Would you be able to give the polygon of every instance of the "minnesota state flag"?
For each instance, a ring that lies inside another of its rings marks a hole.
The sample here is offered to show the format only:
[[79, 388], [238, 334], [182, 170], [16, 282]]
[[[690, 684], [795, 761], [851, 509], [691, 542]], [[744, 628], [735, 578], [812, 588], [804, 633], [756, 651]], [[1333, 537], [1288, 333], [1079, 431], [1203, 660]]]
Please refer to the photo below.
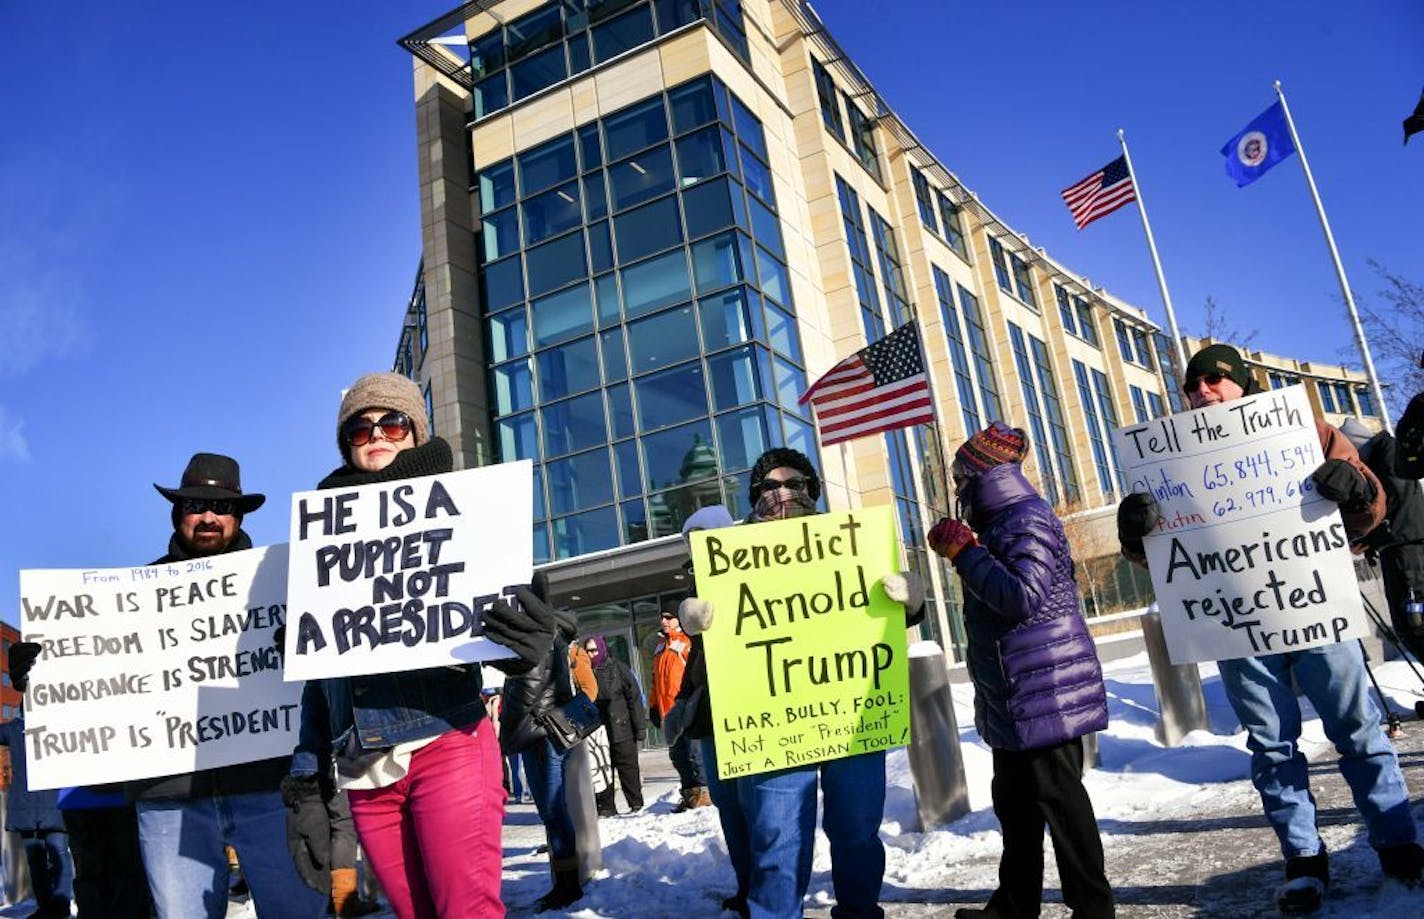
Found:
[[1221, 148], [1227, 174], [1241, 187], [1252, 183], [1277, 163], [1295, 152], [1282, 103], [1278, 101], [1252, 121]]

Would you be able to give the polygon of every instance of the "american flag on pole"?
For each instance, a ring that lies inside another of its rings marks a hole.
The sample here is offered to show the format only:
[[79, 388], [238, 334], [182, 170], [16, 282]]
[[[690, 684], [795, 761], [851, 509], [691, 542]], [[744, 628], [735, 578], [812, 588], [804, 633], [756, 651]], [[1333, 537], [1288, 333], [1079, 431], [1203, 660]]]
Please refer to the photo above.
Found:
[[1061, 192], [1062, 197], [1068, 207], [1078, 229], [1082, 229], [1095, 220], [1137, 199], [1135, 185], [1124, 155], [1114, 160], [1101, 169]]
[[798, 400], [803, 404], [809, 401], [814, 409], [822, 444], [826, 446], [880, 432], [934, 421], [933, 405], [921, 349], [917, 322], [911, 321], [890, 334], [842, 360], [812, 385]]

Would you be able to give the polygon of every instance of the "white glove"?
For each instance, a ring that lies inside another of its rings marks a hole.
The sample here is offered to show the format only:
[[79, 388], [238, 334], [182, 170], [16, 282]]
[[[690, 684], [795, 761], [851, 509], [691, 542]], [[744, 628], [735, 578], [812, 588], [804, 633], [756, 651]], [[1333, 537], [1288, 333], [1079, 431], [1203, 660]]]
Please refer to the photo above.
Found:
[[701, 634], [710, 629], [713, 620], [714, 606], [711, 601], [695, 597], [688, 597], [680, 602], [678, 617], [683, 630], [690, 636]]

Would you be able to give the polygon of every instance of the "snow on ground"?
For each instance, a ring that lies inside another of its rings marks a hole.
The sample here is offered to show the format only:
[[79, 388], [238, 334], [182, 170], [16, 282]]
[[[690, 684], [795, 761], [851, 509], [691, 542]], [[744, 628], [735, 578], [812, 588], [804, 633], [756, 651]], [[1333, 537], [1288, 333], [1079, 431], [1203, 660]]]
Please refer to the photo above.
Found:
[[[1122, 916], [1225, 916], [1274, 914], [1272, 891], [1281, 877], [1280, 853], [1248, 778], [1249, 756], [1212, 664], [1200, 666], [1212, 730], [1192, 732], [1177, 748], [1164, 748], [1155, 737], [1157, 705], [1145, 652], [1106, 665], [1110, 727], [1098, 737], [1100, 764], [1084, 778], [1095, 805], [1107, 853], [1109, 876], [1121, 898]], [[891, 916], [950, 915], [954, 905], [983, 904], [996, 885], [1000, 835], [990, 804], [991, 754], [973, 729], [972, 686], [954, 685], [952, 689], [972, 812], [946, 827], [919, 833], [908, 758], [904, 750], [892, 752], [887, 763], [888, 792], [881, 834], [888, 853], [883, 903]], [[643, 813], [599, 821], [606, 867], [571, 913], [543, 914], [575, 917], [714, 916], [735, 885], [713, 808], [674, 816], [675, 782], [669, 770], [648, 783], [650, 807]], [[1319, 791], [1322, 831], [1338, 877], [1324, 916], [1424, 916], [1424, 893], [1382, 880], [1347, 795], [1334, 807]], [[505, 897], [513, 915], [530, 915], [532, 902], [548, 887], [547, 861], [530, 847], [506, 860]], [[1395, 707], [1410, 712], [1421, 686], [1402, 661], [1376, 667], [1376, 673]], [[828, 842], [819, 829], [807, 911], [821, 916], [833, 903]], [[1304, 738], [1316, 787], [1338, 777], [1318, 719], [1307, 722]], [[1424, 724], [1409, 725], [1412, 785], [1424, 791]], [[1065, 915], [1050, 848], [1047, 852], [1046, 915]]]

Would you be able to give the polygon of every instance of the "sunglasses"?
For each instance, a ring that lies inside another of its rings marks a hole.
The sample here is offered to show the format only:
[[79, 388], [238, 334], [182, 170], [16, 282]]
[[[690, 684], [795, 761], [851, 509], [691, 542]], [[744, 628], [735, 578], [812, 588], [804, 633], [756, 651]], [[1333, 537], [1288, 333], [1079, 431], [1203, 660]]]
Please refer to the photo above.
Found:
[[758, 491], [762, 493], [784, 488], [794, 492], [805, 492], [807, 485], [807, 478], [794, 476], [783, 480], [772, 478], [763, 479], [759, 484]]
[[200, 515], [210, 511], [217, 516], [234, 515], [237, 509], [238, 501], [231, 499], [210, 499], [184, 498], [181, 503], [182, 512], [186, 515]]
[[1205, 383], [1210, 386], [1216, 386], [1226, 378], [1225, 374], [1217, 372], [1209, 372], [1189, 382], [1186, 387], [1186, 392], [1192, 392], [1196, 390], [1200, 384]]
[[386, 441], [397, 442], [403, 440], [412, 431], [412, 422], [409, 416], [403, 412], [391, 411], [374, 422], [358, 415], [347, 421], [342, 430], [343, 436], [349, 446], [357, 447], [365, 445], [371, 441], [375, 429], [379, 428]]

